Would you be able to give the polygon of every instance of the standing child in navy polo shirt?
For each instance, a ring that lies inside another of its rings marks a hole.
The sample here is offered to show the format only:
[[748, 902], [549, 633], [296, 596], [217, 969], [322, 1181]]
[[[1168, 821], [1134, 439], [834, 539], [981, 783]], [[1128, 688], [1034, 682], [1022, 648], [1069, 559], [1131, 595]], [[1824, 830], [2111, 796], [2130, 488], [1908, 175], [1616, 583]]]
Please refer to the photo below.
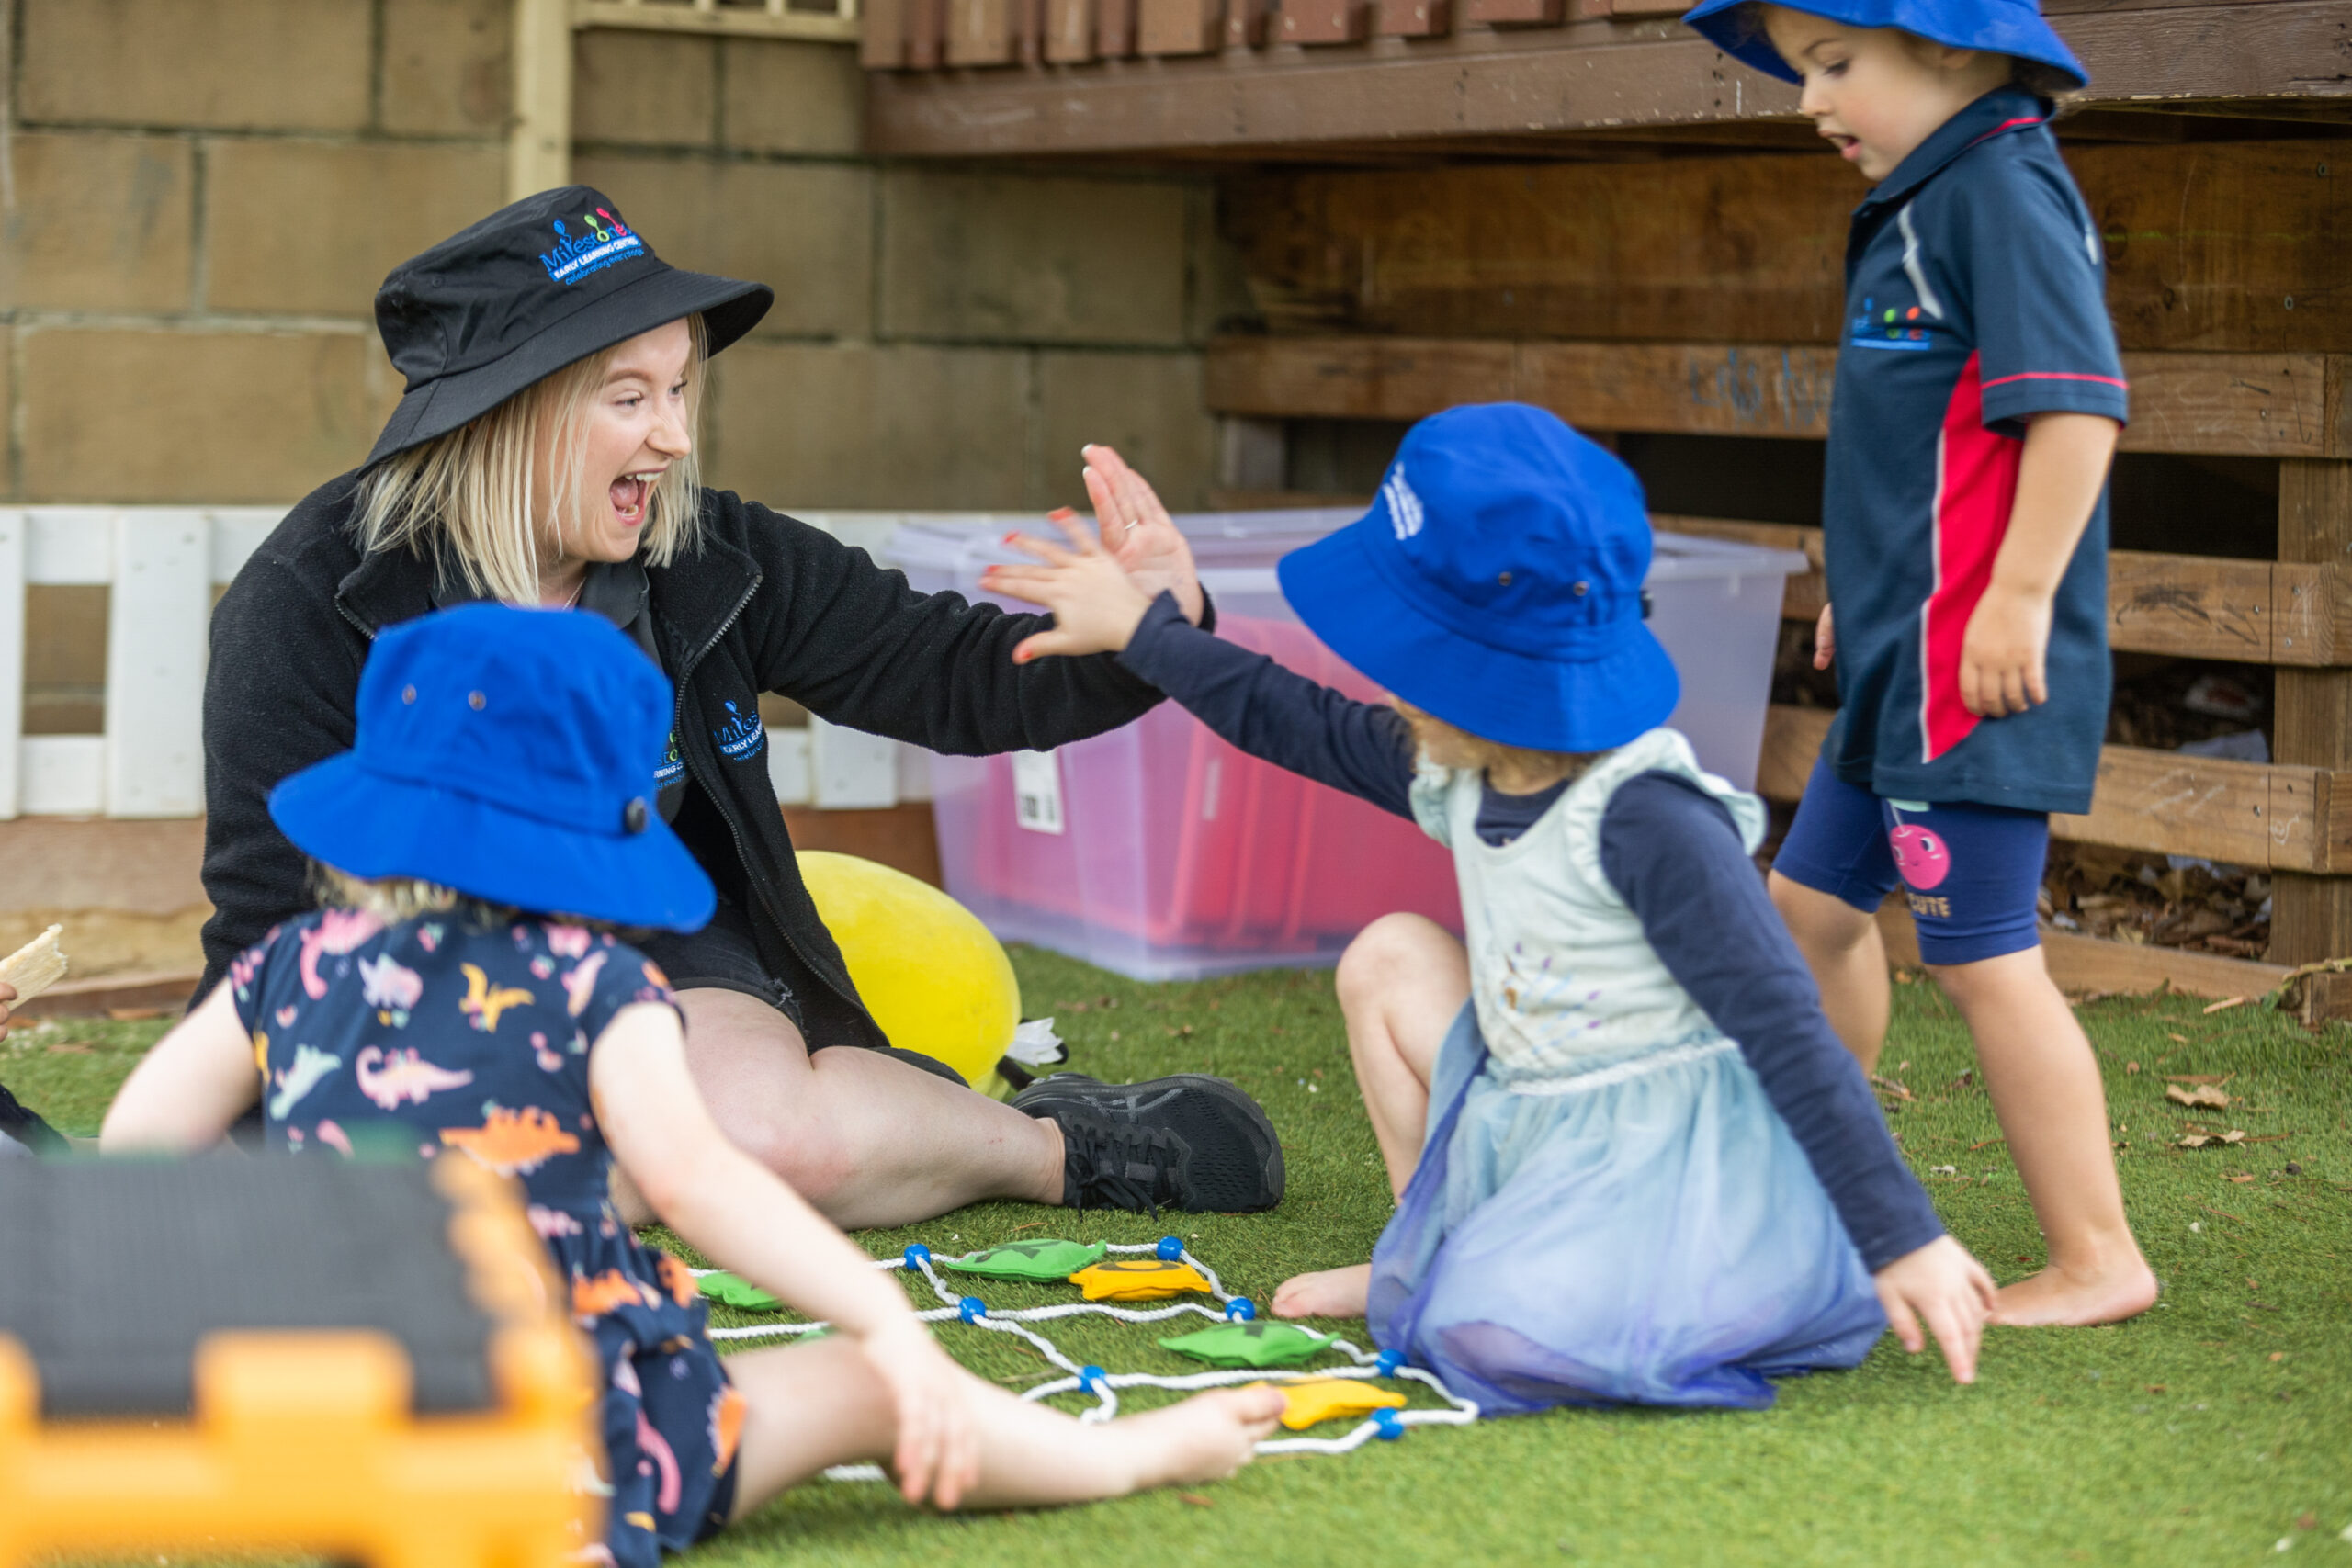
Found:
[[1827, 1011], [1851, 1051], [1874, 1066], [1889, 1017], [1886, 966], [1871, 912], [1900, 879], [1917, 924], [1922, 955], [1970, 1025], [1989, 1090], [2049, 1246], [2047, 1269], [2000, 1292], [1993, 1321], [2021, 1325], [2106, 1323], [2146, 1309], [2157, 1290], [2123, 1213], [2096, 1059], [2039, 953], [2035, 908], [2052, 812], [2082, 813], [2090, 805], [2110, 691], [2105, 633], [2106, 477], [2128, 398], [2103, 293], [2102, 248], [2050, 130], [2048, 89], [2083, 85], [2084, 71], [2029, 0], [1810, 0], [1789, 6], [1705, 0], [1686, 19], [1747, 63], [1804, 85], [1801, 108], [1875, 186], [1855, 212], [1847, 254], [1847, 308], [1832, 408], [1824, 512], [1828, 589], [1815, 660], [1837, 668], [1842, 703], [1771, 878], [1773, 897], [1820, 981]]

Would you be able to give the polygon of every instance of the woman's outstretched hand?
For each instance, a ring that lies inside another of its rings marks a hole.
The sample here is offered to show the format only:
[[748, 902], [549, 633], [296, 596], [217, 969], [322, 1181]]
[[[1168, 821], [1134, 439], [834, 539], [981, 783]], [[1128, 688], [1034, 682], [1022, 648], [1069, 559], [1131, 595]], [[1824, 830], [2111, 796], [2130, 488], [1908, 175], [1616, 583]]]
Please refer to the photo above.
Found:
[[1909, 1353], [1917, 1354], [1926, 1347], [1921, 1323], [1935, 1338], [1956, 1382], [1973, 1383], [1981, 1336], [1994, 1302], [1996, 1284], [1982, 1265], [1948, 1234], [1885, 1266], [1874, 1275], [1875, 1289], [1893, 1331]]
[[[1022, 664], [1046, 655], [1080, 655], [1125, 650], [1158, 591], [1140, 584], [1128, 568], [1091, 536], [1066, 508], [1048, 516], [1070, 541], [1068, 549], [1043, 538], [1014, 534], [1006, 541], [1045, 564], [991, 566], [983, 573], [982, 587], [1044, 606], [1054, 615], [1055, 627], [1024, 639], [1013, 649], [1013, 661]], [[1188, 572], [1190, 561], [1188, 549], [1183, 551]]]
[[1148, 602], [1163, 591], [1171, 592], [1187, 620], [1198, 626], [1204, 612], [1204, 601], [1188, 540], [1175, 525], [1149, 483], [1109, 446], [1091, 445], [1082, 448], [1084, 482], [1094, 509], [1102, 547], [1116, 559]]

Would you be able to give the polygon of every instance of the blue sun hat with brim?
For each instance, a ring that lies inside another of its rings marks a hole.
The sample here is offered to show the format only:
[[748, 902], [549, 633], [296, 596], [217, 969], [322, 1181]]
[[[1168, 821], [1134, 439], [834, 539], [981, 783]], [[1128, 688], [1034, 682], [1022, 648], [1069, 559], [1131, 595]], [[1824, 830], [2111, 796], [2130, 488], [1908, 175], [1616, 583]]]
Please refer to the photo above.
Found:
[[1617, 748], [1664, 722], [1679, 700], [1679, 680], [1670, 658], [1645, 624], [1644, 587], [1653, 544], [1641, 484], [1616, 457], [1542, 410], [1516, 402], [1460, 407], [1419, 422], [1407, 433], [1371, 510], [1356, 522], [1282, 558], [1277, 570], [1284, 595], [1302, 621], [1342, 660], [1404, 701], [1472, 735], [1501, 745], [1586, 753]]
[[626, 635], [596, 614], [473, 604], [431, 615], [387, 631], [375, 641], [360, 678], [355, 747], [284, 780], [269, 797], [270, 816], [294, 844], [314, 859], [359, 878], [418, 878], [488, 902], [627, 925], [695, 931], [708, 920], [716, 900], [712, 881], [655, 810], [657, 769], [667, 749], [673, 707], [669, 682]]
[[[1946, 46], [2007, 55], [2051, 66], [2072, 76], [2078, 86], [2087, 85], [2088, 74], [2074, 53], [2043, 17], [2036, 0], [1776, 0], [1788, 7], [1858, 28], [1895, 28]], [[1759, 71], [1784, 81], [1800, 82], [1802, 76], [1782, 59], [1766, 33], [1758, 0], [1704, 0], [1684, 15], [1681, 20], [1727, 53]]]

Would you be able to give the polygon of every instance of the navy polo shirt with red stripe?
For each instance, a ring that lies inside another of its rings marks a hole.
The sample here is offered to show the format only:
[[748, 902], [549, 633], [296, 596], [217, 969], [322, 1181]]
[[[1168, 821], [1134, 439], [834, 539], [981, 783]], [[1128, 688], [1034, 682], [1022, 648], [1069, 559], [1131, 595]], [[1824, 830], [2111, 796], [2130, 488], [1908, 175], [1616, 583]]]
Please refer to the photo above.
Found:
[[1903, 161], [1854, 213], [1847, 256], [1847, 309], [1837, 367], [1826, 460], [1824, 536], [1841, 705], [1824, 752], [1838, 776], [1884, 797], [2077, 813], [2089, 807], [2110, 692], [2106, 628], [2107, 497], [2104, 489], [2055, 596], [2046, 670], [2051, 700], [2021, 715], [1978, 720], [1962, 705], [1958, 682], [1962, 638], [2010, 522], [2026, 425], [2036, 413], [2068, 410], [2125, 420], [2128, 390], [2105, 302], [2103, 252], [2088, 210], [2060, 157], [2043, 99], [2006, 88], [1971, 103]]

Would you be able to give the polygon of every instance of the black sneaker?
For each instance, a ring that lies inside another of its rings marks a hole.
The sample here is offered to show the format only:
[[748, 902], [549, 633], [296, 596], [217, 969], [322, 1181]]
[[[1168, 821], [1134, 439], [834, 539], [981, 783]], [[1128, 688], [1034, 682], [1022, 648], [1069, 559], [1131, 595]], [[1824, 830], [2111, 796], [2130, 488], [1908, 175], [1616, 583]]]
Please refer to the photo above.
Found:
[[1137, 1211], [1165, 1207], [1192, 1212], [1246, 1213], [1270, 1209], [1279, 1202], [1285, 1184], [1282, 1148], [1270, 1121], [1252, 1099], [1227, 1080], [1202, 1075], [1183, 1075], [1132, 1085], [1112, 1085], [1075, 1073], [1057, 1073], [1038, 1080], [1012, 1100], [1013, 1107], [1032, 1116], [1054, 1120], [1065, 1134], [1067, 1151], [1064, 1203], [1080, 1210], [1090, 1202]]

